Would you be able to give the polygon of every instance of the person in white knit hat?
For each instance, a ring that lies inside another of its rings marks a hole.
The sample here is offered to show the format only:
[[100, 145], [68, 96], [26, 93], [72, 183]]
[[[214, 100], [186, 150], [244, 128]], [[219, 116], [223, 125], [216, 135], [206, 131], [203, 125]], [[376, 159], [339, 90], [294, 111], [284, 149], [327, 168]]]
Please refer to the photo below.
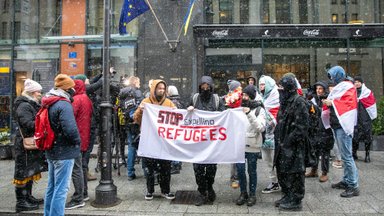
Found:
[[35, 81], [30, 79], [26, 79], [24, 83], [24, 89], [22, 93], [23, 96], [29, 97], [36, 101], [36, 102], [40, 102], [41, 98], [41, 93], [42, 87], [39, 83]]
[[24, 89], [21, 96], [17, 97], [14, 103], [15, 113], [15, 117], [18, 127], [18, 129], [15, 140], [15, 166], [13, 183], [15, 186], [16, 200], [16, 212], [36, 210], [44, 201], [43, 199], [39, 199], [32, 196], [32, 189], [33, 183], [41, 179], [41, 172], [47, 171], [47, 165], [44, 160], [43, 157], [44, 152], [37, 150], [28, 150], [23, 147], [23, 137], [33, 137], [35, 128], [35, 116], [40, 108], [41, 92], [42, 88], [40, 84], [32, 80], [28, 79], [24, 83]]

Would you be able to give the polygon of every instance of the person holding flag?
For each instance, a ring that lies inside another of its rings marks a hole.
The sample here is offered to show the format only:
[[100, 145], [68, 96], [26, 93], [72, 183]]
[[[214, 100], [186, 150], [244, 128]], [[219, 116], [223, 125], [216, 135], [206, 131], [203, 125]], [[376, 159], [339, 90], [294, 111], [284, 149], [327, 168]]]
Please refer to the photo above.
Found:
[[275, 147], [275, 140], [274, 133], [277, 122], [277, 114], [279, 110], [280, 105], [279, 98], [279, 93], [278, 88], [274, 79], [269, 76], [262, 75], [259, 80], [259, 89], [261, 93], [264, 106], [266, 111], [266, 115], [267, 123], [265, 131], [265, 137], [262, 146], [261, 150], [262, 154], [262, 159], [267, 162], [270, 169], [269, 172], [269, 177], [271, 181], [266, 188], [265, 187], [262, 191], [263, 194], [267, 194], [275, 192], [281, 191], [277, 178], [276, 172], [273, 168], [273, 162]]
[[354, 79], [354, 84], [357, 90], [357, 94], [359, 102], [358, 103], [358, 116], [357, 125], [355, 128], [355, 134], [353, 138], [353, 145], [352, 150], [353, 158], [357, 160], [357, 152], [359, 145], [359, 141], [364, 142], [366, 154], [365, 158], [365, 162], [370, 162], [370, 155], [369, 153], [373, 138], [372, 135], [372, 122], [377, 116], [376, 100], [371, 90], [367, 88], [361, 76], [356, 76]]
[[358, 106], [356, 89], [352, 82], [346, 80], [346, 74], [343, 68], [339, 66], [335, 66], [328, 70], [328, 76], [336, 85], [334, 88], [323, 102], [326, 106], [323, 106], [322, 119], [324, 125], [326, 129], [330, 127], [332, 128], [335, 136], [335, 139], [341, 152], [341, 155], [344, 166], [344, 175], [342, 180], [336, 184], [332, 184], [332, 188], [338, 189], [342, 189], [346, 190], [339, 195], [342, 197], [349, 198], [360, 194], [358, 178], [359, 178], [357, 168], [352, 156], [352, 139], [354, 132], [354, 127], [357, 122], [357, 110]]

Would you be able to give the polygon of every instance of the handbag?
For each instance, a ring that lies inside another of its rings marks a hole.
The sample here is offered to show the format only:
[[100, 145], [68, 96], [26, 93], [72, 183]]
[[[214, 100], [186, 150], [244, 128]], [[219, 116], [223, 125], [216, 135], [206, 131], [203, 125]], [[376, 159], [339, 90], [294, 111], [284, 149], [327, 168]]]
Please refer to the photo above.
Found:
[[25, 150], [36, 150], [38, 149], [35, 143], [35, 141], [34, 137], [24, 137], [20, 128], [19, 128], [21, 136], [22, 136], [23, 140], [23, 146]]

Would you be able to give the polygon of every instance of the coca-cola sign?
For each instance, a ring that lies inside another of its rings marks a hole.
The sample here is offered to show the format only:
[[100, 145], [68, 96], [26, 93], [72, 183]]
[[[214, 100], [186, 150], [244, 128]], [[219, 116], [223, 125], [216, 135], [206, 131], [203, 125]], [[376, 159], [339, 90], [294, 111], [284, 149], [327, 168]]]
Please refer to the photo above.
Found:
[[318, 29], [309, 30], [305, 29], [303, 32], [303, 35], [310, 36], [308, 37], [313, 36], [318, 36], [320, 32], [320, 30]]
[[212, 36], [219, 38], [225, 37], [228, 36], [228, 32], [229, 30], [227, 29], [225, 30], [215, 30], [212, 32]]

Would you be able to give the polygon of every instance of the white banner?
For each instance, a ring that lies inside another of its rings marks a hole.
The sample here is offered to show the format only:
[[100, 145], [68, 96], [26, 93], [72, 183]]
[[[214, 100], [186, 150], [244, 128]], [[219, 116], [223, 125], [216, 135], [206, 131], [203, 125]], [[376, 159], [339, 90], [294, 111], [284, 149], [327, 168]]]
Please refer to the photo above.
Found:
[[174, 109], [167, 107], [150, 104], [145, 104], [141, 127], [141, 134], [138, 152], [138, 156], [176, 161], [190, 162], [195, 163], [244, 163], [245, 159], [245, 151], [246, 129], [249, 123], [241, 108], [227, 110], [223, 112], [211, 112], [195, 110], [191, 112], [181, 109]]

